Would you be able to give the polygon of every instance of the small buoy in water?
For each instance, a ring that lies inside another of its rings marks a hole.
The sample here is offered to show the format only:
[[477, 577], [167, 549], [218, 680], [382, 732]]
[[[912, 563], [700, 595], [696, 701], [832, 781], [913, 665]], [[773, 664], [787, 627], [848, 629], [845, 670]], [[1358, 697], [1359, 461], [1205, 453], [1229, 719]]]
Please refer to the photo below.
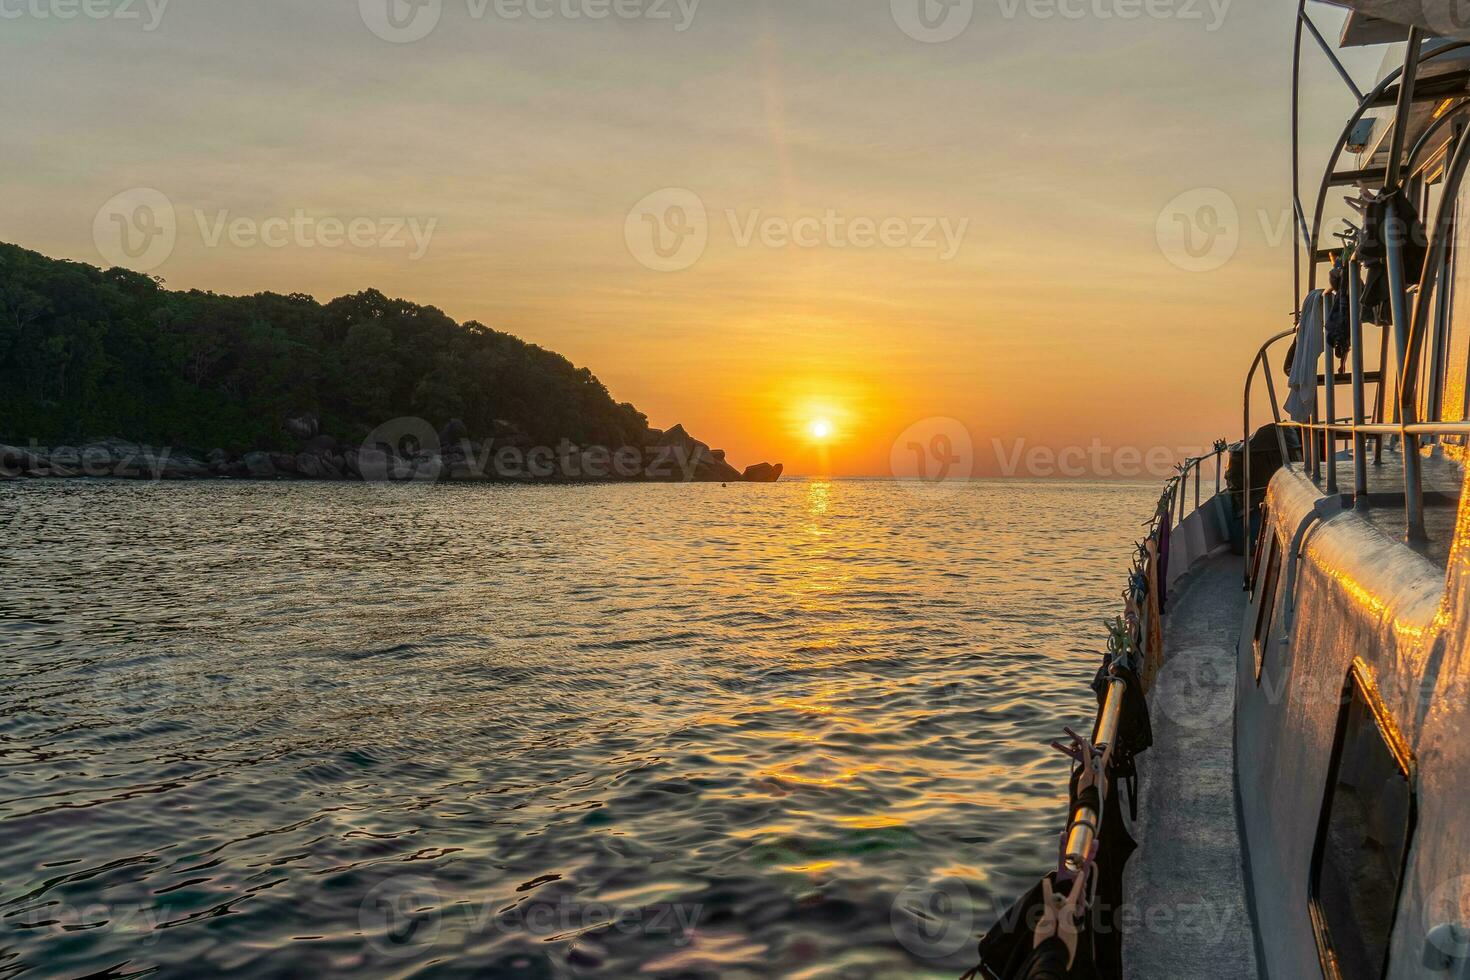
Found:
[[727, 488], [727, 483], [722, 482], [721, 486], [723, 487], [721, 488]]

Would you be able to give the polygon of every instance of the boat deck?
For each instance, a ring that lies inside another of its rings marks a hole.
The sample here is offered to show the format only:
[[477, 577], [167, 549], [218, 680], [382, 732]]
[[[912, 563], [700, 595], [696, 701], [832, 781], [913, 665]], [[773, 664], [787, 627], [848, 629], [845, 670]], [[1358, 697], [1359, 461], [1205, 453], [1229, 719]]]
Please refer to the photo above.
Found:
[[[1464, 479], [1463, 469], [1458, 462], [1441, 454], [1424, 458], [1422, 469], [1422, 481], [1425, 492], [1425, 526], [1429, 541], [1419, 550], [1430, 560], [1443, 567], [1447, 564], [1457, 517], [1458, 503]], [[1362, 512], [1372, 526], [1394, 540], [1403, 541], [1406, 533], [1405, 512], [1403, 501], [1404, 468], [1401, 453], [1395, 448], [1386, 445], [1379, 463], [1372, 462], [1371, 449], [1366, 468], [1371, 505]], [[1338, 460], [1338, 489], [1350, 494], [1354, 486], [1354, 461], [1348, 456]], [[1325, 487], [1325, 475], [1316, 482]]]
[[1246, 602], [1242, 587], [1242, 558], [1224, 555], [1204, 561], [1175, 586], [1165, 627], [1165, 661], [1150, 697], [1154, 747], [1140, 757], [1140, 816], [1132, 830], [1141, 847], [1127, 866], [1125, 893], [1134, 907], [1124, 920], [1129, 930], [1124, 938], [1125, 975], [1142, 980], [1180, 980], [1184, 978], [1256, 978], [1256, 951], [1245, 897], [1244, 864], [1238, 829], [1232, 739], [1236, 643]]

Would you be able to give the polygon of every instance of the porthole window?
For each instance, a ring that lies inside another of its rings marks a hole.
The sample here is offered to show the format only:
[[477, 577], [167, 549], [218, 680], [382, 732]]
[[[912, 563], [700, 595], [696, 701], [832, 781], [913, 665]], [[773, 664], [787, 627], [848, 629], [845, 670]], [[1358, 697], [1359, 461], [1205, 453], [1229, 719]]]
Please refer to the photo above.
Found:
[[1257, 684], [1260, 681], [1271, 634], [1277, 597], [1277, 587], [1280, 575], [1282, 556], [1274, 534], [1267, 534], [1264, 546], [1267, 553], [1263, 558], [1265, 571], [1258, 590], [1258, 603], [1253, 642]]
[[1380, 980], [1387, 974], [1389, 945], [1415, 819], [1413, 758], [1377, 693], [1366, 667], [1358, 660], [1352, 668], [1345, 691], [1311, 871], [1311, 915], [1327, 980]]

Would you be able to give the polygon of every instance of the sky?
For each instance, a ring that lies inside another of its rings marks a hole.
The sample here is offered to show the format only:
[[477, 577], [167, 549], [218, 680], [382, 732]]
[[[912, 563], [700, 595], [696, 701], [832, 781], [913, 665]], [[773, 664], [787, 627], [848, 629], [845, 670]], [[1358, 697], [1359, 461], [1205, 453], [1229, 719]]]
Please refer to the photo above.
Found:
[[[0, 0], [0, 238], [57, 257], [150, 271], [175, 288], [309, 293], [322, 300], [372, 287], [562, 352], [664, 428], [678, 422], [738, 464], [782, 460], [794, 474], [1144, 477], [1163, 475], [1176, 455], [1239, 435], [1243, 373], [1261, 340], [1291, 324], [1289, 90], [1293, 2], [1278, 0], [230, 0]], [[1325, 60], [1308, 58], [1304, 176], [1313, 185], [1350, 103]], [[1324, 33], [1335, 37], [1342, 14], [1313, 3]], [[1370, 79], [1382, 53], [1354, 53], [1349, 61]]]

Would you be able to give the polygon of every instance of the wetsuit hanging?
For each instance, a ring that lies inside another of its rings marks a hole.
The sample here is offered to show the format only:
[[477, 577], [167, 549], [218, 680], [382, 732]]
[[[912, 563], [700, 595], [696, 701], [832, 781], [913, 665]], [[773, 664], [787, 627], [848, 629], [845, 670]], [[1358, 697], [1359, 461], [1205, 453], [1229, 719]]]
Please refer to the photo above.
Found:
[[1124, 897], [1123, 878], [1126, 865], [1138, 846], [1125, 826], [1116, 780], [1110, 775], [1102, 809], [1102, 825], [1098, 841], [1098, 856], [1093, 872], [1093, 893], [1088, 916], [1093, 961], [1097, 975], [1108, 980], [1123, 980], [1122, 947], [1124, 928]]
[[[1160, 514], [1160, 526], [1158, 534], [1158, 581], [1159, 605], [1161, 613], [1166, 611], [1168, 584], [1168, 573], [1172, 512], [1172, 508], [1163, 508]], [[1185, 481], [1181, 478], [1178, 492], [1183, 494]]]
[[1329, 295], [1326, 319], [1327, 340], [1339, 362], [1346, 358], [1351, 346], [1351, 327], [1349, 315], [1349, 294], [1346, 284], [1347, 271], [1344, 265], [1344, 256], [1339, 252], [1330, 273], [1331, 291]]
[[1400, 190], [1390, 190], [1367, 202], [1364, 211], [1364, 227], [1359, 246], [1359, 258], [1366, 273], [1361, 302], [1362, 322], [1383, 325], [1392, 324], [1392, 316], [1387, 268], [1387, 244], [1391, 240], [1399, 244], [1406, 285], [1420, 282], [1428, 251], [1427, 232], [1412, 201]]
[[[1039, 944], [1035, 943], [1035, 933], [1044, 916], [1044, 884], [1039, 881], [996, 923], [979, 943], [980, 965], [967, 976], [988, 978], [992, 980], [1045, 980], [1053, 977], [1068, 980], [1104, 980], [1096, 970], [1091, 947], [1091, 931], [1085, 918], [1079, 925], [1076, 954], [1068, 968], [1069, 950], [1061, 940], [1053, 936]], [[1071, 885], [1059, 885], [1054, 871], [1043, 879], [1054, 891]]]

